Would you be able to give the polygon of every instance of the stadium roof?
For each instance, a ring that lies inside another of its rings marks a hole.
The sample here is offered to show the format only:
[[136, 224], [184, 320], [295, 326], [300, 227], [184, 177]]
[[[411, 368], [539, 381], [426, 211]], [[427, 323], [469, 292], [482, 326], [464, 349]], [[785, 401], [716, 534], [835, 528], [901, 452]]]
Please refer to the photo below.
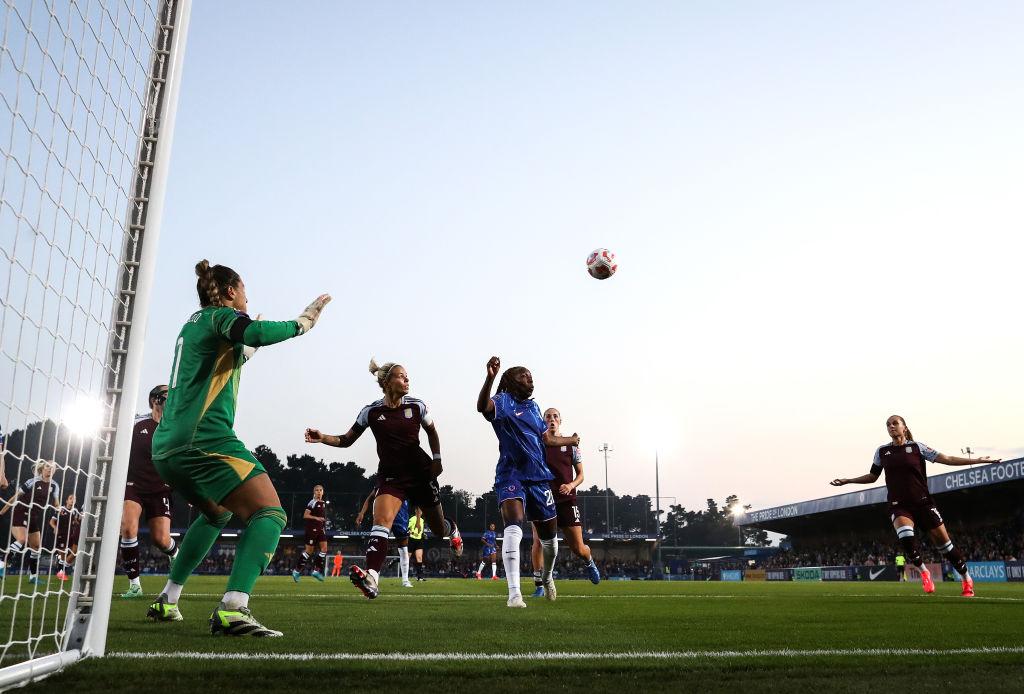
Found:
[[[886, 503], [886, 489], [884, 485], [832, 496], [746, 512], [735, 517], [735, 525], [755, 527], [788, 535], [809, 516], [847, 510], [857, 510]], [[1024, 490], [1024, 457], [1012, 460], [982, 465], [976, 467], [955, 469], [951, 472], [928, 477], [928, 487], [933, 496], [994, 485], [1013, 487], [1015, 492]]]

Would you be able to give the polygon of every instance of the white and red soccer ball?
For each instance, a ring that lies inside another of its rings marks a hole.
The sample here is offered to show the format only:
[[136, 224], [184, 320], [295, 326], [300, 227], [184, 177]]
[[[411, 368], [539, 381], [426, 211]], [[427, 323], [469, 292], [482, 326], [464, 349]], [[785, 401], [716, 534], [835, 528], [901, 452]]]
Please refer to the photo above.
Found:
[[617, 264], [614, 253], [604, 248], [598, 248], [591, 252], [588, 257], [586, 262], [588, 273], [593, 277], [600, 280], [606, 279], [612, 276], [617, 271]]

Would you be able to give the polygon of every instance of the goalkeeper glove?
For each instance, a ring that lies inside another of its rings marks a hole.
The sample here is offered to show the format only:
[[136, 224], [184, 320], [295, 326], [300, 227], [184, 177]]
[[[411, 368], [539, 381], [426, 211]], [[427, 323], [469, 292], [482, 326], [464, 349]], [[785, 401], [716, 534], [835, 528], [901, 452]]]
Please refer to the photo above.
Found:
[[298, 327], [298, 335], [303, 335], [314, 327], [320, 316], [323, 309], [332, 299], [329, 295], [325, 294], [320, 296], [310, 304], [305, 309], [296, 320]]

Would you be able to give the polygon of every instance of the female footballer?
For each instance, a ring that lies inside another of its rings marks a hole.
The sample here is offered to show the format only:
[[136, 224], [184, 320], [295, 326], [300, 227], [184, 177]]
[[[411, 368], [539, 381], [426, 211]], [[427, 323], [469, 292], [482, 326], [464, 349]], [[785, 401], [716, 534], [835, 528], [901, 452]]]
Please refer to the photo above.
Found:
[[152, 441], [152, 458], [159, 475], [201, 512], [182, 539], [165, 588], [149, 609], [148, 617], [160, 621], [181, 621], [178, 601], [185, 582], [207, 554], [234, 513], [247, 525], [237, 549], [226, 592], [210, 618], [211, 632], [216, 635], [271, 637], [283, 635], [260, 624], [248, 609], [249, 597], [257, 579], [272, 558], [287, 519], [277, 493], [263, 467], [233, 431], [241, 367], [256, 348], [271, 345], [310, 332], [331, 297], [325, 294], [314, 300], [296, 319], [285, 321], [251, 320], [247, 314], [246, 285], [233, 269], [203, 260], [195, 266], [200, 307], [182, 327], [176, 342], [164, 413]]
[[[410, 387], [408, 372], [400, 364], [389, 362], [379, 366], [371, 359], [369, 368], [385, 396], [362, 408], [351, 428], [342, 435], [326, 435], [315, 429], [306, 429], [305, 441], [346, 448], [350, 446], [369, 428], [375, 437], [379, 463], [377, 474], [378, 491], [373, 503], [373, 523], [367, 548], [367, 571], [355, 565], [350, 571], [351, 582], [369, 599], [376, 598], [380, 590], [378, 578], [387, 555], [389, 531], [404, 501], [421, 509], [427, 524], [437, 537], [449, 536], [452, 549], [457, 557], [462, 555], [463, 542], [455, 523], [444, 516], [437, 479], [442, 469], [439, 437], [425, 402], [408, 396]], [[421, 427], [426, 433], [432, 456], [425, 453], [418, 442]]]
[[926, 531], [934, 544], [960, 574], [962, 581], [962, 596], [974, 597], [973, 582], [963, 555], [952, 543], [940, 514], [928, 488], [926, 473], [926, 460], [952, 466], [969, 465], [989, 458], [972, 459], [949, 456], [938, 452], [915, 440], [902, 415], [891, 415], [885, 425], [892, 442], [878, 447], [869, 472], [856, 478], [838, 478], [831, 481], [830, 485], [839, 486], [851, 483], [860, 484], [873, 484], [884, 470], [890, 517], [905, 556], [921, 573], [922, 586], [925, 593], [934, 593], [934, 584], [921, 556], [915, 532], [916, 527]]

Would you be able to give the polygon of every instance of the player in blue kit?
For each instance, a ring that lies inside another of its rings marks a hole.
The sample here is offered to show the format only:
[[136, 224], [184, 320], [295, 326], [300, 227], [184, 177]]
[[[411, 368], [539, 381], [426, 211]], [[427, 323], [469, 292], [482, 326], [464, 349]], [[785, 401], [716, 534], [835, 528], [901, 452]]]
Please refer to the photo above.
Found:
[[478, 397], [477, 410], [491, 423], [499, 442], [499, 459], [496, 471], [495, 488], [504, 524], [502, 556], [509, 590], [508, 607], [526, 608], [520, 589], [520, 545], [523, 534], [521, 524], [525, 519], [533, 522], [542, 546], [545, 595], [549, 601], [556, 599], [553, 570], [557, 549], [555, 500], [548, 481], [554, 478], [545, 461], [545, 446], [579, 446], [579, 437], [575, 434], [570, 437], [555, 436], [549, 432], [538, 405], [532, 399], [534, 385], [532, 375], [526, 367], [518, 366], [507, 369], [501, 376], [495, 396], [491, 398], [491, 390], [500, 368], [500, 359], [494, 355], [487, 363], [485, 381]]
[[[409, 553], [409, 539], [408, 524], [410, 513], [408, 500], [403, 500], [391, 527], [391, 532], [395, 536], [399, 558], [400, 574], [403, 587], [409, 588], [413, 587], [409, 579], [409, 568], [410, 564]], [[357, 529], [361, 526], [365, 515], [369, 511], [378, 492], [379, 487], [375, 486], [366, 498], [356, 516], [355, 521]]]
[[483, 533], [482, 538], [482, 558], [475, 576], [477, 580], [482, 580], [482, 573], [487, 562], [490, 561], [492, 574], [491, 579], [497, 580], [496, 558], [497, 554], [495, 524], [491, 523], [488, 530]]

